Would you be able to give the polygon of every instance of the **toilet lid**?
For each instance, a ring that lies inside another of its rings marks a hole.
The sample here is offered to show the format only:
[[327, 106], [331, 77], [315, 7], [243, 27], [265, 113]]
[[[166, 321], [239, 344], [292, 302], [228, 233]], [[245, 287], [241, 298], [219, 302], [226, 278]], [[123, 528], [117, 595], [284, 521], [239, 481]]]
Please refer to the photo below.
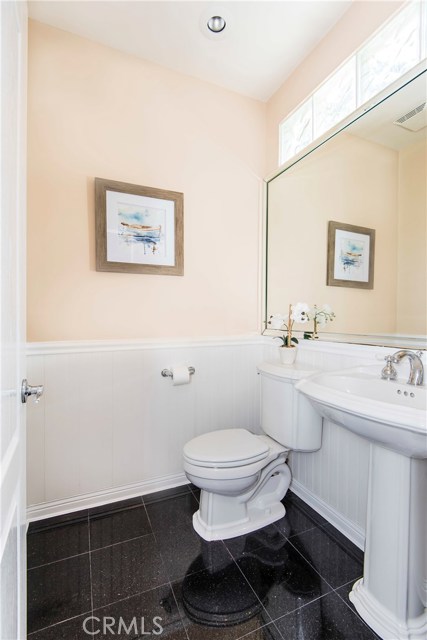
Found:
[[184, 457], [187, 461], [199, 466], [212, 467], [230, 467], [253, 463], [265, 458], [269, 451], [269, 447], [266, 442], [244, 429], [228, 429], [208, 433], [195, 438], [188, 442], [184, 447]]

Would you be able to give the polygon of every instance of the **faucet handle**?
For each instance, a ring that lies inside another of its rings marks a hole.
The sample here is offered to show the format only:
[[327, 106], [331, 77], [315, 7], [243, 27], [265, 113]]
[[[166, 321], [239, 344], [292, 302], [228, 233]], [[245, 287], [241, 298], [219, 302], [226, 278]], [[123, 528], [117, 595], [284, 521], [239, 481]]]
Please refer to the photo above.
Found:
[[386, 366], [382, 369], [381, 374], [381, 378], [385, 380], [395, 380], [397, 377], [397, 372], [393, 365], [398, 362], [396, 358], [392, 355], [384, 356], [384, 360], [386, 361]]

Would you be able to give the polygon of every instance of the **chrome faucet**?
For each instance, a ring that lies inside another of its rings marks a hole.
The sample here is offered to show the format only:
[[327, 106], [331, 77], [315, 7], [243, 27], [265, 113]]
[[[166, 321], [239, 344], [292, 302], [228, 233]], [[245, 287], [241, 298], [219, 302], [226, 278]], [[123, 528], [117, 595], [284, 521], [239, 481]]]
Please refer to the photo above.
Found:
[[404, 349], [400, 350], [393, 354], [392, 358], [392, 362], [399, 363], [404, 357], [408, 357], [410, 362], [410, 372], [407, 384], [414, 385], [422, 385], [423, 383], [424, 369], [421, 357], [423, 354], [422, 350], [415, 353], [409, 350]]

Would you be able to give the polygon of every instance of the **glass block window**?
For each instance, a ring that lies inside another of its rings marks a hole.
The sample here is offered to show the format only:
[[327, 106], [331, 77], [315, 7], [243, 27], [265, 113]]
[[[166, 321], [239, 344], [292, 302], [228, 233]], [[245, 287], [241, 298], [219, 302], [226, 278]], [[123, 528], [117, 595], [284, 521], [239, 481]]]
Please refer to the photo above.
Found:
[[279, 125], [279, 164], [284, 163], [340, 122], [358, 108], [427, 57], [427, 3], [414, 0], [407, 4], [343, 64], [306, 100]]
[[427, 3], [425, 0], [421, 3], [422, 5], [421, 22], [420, 26], [421, 38], [421, 59], [427, 58]]
[[343, 119], [356, 109], [356, 60], [354, 56], [336, 72], [318, 89], [313, 96], [314, 126], [314, 138], [318, 137], [328, 130], [336, 123]]
[[283, 124], [283, 134], [281, 139], [283, 146], [281, 153], [284, 157], [288, 158], [297, 154], [301, 149], [310, 144], [313, 138], [312, 123], [312, 101], [310, 98], [300, 106]]
[[408, 5], [357, 53], [359, 72], [359, 87], [360, 91], [359, 104], [362, 104], [378, 93], [409, 70], [421, 60], [420, 4], [416, 2]]

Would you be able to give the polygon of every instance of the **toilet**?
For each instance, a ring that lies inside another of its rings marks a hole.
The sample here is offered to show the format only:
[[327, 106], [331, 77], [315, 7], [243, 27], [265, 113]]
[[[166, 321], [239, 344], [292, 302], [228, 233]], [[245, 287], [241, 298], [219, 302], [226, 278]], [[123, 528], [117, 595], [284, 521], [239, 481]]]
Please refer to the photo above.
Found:
[[315, 372], [296, 364], [288, 366], [266, 362], [258, 366], [261, 383], [261, 435], [256, 435], [245, 429], [225, 429], [207, 433], [197, 437], [186, 443], [183, 450], [184, 470], [188, 479], [201, 490], [199, 510], [193, 515], [193, 525], [196, 532], [207, 541], [233, 538], [259, 529], [280, 519], [286, 512], [281, 501], [287, 492], [291, 479], [291, 473], [286, 461], [290, 451], [312, 452], [320, 449], [322, 434], [322, 420], [307, 399], [293, 387], [298, 380]]

